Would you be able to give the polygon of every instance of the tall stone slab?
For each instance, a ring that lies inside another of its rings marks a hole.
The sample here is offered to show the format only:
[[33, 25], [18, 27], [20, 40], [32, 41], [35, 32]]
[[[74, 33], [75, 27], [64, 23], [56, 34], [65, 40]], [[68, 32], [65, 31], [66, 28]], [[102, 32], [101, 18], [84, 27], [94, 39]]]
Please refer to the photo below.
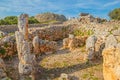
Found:
[[20, 79], [23, 80], [24, 80], [24, 75], [25, 76], [29, 76], [32, 72], [34, 67], [35, 59], [35, 58], [34, 54], [30, 54], [32, 53], [31, 50], [30, 45], [31, 47], [30, 42], [28, 38], [28, 15], [26, 14], [21, 14], [18, 18], [18, 25], [19, 31], [16, 31], [15, 34], [16, 38], [17, 48], [19, 61], [18, 69], [21, 76], [22, 74], [21, 78], [22, 76], [23, 78]]

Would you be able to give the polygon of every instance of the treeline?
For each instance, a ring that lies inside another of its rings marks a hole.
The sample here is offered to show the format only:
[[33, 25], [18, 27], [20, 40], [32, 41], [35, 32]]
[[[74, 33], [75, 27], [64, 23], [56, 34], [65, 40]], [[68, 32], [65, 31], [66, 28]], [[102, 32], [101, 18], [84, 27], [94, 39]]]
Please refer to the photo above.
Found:
[[[17, 24], [18, 23], [18, 19], [17, 16], [8, 16], [2, 19], [0, 19], [0, 25], [10, 25]], [[28, 19], [29, 23], [29, 24], [33, 24], [40, 23], [33, 17], [35, 16], [33, 16], [29, 17], [29, 21]]]
[[112, 10], [109, 14], [110, 19], [116, 20], [120, 20], [120, 8], [115, 8], [117, 9]]

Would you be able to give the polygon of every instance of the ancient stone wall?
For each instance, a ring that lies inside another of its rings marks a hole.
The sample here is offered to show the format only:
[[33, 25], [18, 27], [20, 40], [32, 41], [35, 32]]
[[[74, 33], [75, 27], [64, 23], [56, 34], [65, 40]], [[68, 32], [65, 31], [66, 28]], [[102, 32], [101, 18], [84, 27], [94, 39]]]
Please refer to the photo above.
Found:
[[29, 32], [32, 40], [34, 38], [32, 37], [39, 36], [40, 39], [53, 41], [58, 40], [60, 40], [66, 37], [68, 37], [68, 34], [72, 33], [72, 32], [74, 29], [72, 27], [68, 26], [45, 26], [47, 27], [39, 28], [31, 28], [30, 27]]
[[[18, 30], [18, 29], [17, 25], [0, 25], [0, 31], [6, 32], [9, 33], [13, 33]], [[29, 24], [29, 28], [34, 27], [39, 27], [48, 26], [45, 24]]]
[[75, 37], [73, 36], [75, 35], [70, 34], [68, 38], [64, 38], [63, 41], [63, 48], [69, 48], [70, 50], [74, 50], [76, 48], [84, 46], [87, 38], [86, 36], [80, 37], [82, 36], [77, 37], [79, 36]]
[[94, 37], [91, 36], [87, 39], [86, 44], [86, 48], [88, 51], [88, 60], [98, 60], [96, 59], [100, 60], [100, 58], [98, 58], [102, 56], [103, 58], [103, 72], [104, 80], [119, 80], [120, 78], [120, 65], [119, 67], [120, 61], [119, 63], [120, 59], [120, 56], [119, 58], [120, 52], [120, 44], [119, 39], [120, 41], [120, 34], [119, 36], [120, 31], [120, 27], [118, 25], [120, 24], [116, 25], [118, 26], [117, 29], [114, 25], [114, 27], [108, 27], [110, 28], [105, 30], [100, 28], [96, 30], [97, 32], [93, 35], [97, 38], [95, 41]]

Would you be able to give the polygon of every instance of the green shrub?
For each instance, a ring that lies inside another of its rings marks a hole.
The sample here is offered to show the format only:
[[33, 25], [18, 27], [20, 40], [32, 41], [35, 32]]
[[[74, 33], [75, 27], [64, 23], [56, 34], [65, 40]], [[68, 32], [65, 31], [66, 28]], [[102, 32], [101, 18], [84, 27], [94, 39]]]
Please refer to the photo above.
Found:
[[[0, 20], [0, 25], [11, 25], [19, 23], [18, 22], [18, 17], [16, 16], [8, 16]], [[31, 18], [30, 16], [28, 20], [29, 24], [33, 24], [40, 23], [33, 17], [35, 16], [31, 16]]]
[[3, 48], [0, 48], [0, 54], [4, 55], [6, 52], [7, 51]]
[[117, 8], [113, 10], [109, 13], [109, 17], [112, 19], [116, 20], [120, 20], [120, 8]]
[[78, 29], [76, 30], [72, 33], [76, 36], [89, 36], [93, 34], [93, 32], [94, 31], [90, 30], [87, 31], [82, 29]]

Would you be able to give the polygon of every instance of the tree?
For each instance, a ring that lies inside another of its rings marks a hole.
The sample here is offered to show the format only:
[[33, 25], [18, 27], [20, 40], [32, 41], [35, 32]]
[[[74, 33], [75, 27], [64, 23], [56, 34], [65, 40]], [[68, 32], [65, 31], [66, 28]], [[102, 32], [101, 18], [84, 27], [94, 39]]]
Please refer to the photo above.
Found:
[[[18, 23], [18, 19], [17, 16], [8, 16], [3, 19], [0, 19], [0, 25], [10, 25], [17, 24]], [[31, 24], [40, 23], [33, 17], [35, 16], [31, 16], [30, 18], [29, 16], [29, 24]]]
[[120, 8], [117, 8], [113, 10], [109, 13], [109, 17], [112, 19], [116, 20], [120, 20]]
[[29, 23], [30, 24], [40, 23], [33, 17], [35, 16], [33, 16], [29, 17], [29, 21], [28, 19]]
[[17, 24], [18, 20], [17, 22], [17, 16], [8, 16], [4, 18], [4, 21], [10, 25], [15, 24]]

